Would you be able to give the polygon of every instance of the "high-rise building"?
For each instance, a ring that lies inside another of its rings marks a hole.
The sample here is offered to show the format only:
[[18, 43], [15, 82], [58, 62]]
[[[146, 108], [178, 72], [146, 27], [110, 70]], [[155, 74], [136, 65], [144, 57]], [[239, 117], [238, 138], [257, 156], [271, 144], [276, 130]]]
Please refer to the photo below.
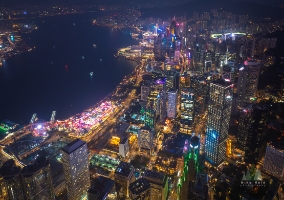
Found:
[[176, 113], [177, 109], [177, 103], [178, 97], [177, 90], [173, 89], [170, 89], [168, 92], [168, 100], [167, 113], [167, 117], [173, 119], [176, 117], [177, 111]]
[[161, 107], [160, 120], [163, 121], [165, 119], [166, 115], [166, 79], [165, 77], [161, 77], [156, 80], [156, 82], [157, 86], [161, 86]]
[[159, 172], [148, 170], [146, 170], [143, 175], [142, 177], [147, 180], [150, 184], [150, 192], [151, 200], [165, 200], [167, 199], [168, 191], [168, 179], [167, 175], [164, 174]]
[[50, 163], [45, 157], [41, 156], [39, 157], [38, 157], [33, 165], [29, 165], [24, 167], [21, 172], [24, 188], [26, 199], [30, 200], [39, 199], [46, 200], [50, 200], [55, 199], [54, 191], [51, 174], [50, 169]]
[[150, 156], [153, 152], [154, 147], [153, 142], [153, 134], [154, 130], [149, 127], [142, 127], [138, 132], [138, 137], [139, 151], [146, 151]]
[[146, 179], [140, 178], [129, 185], [129, 187], [130, 195], [129, 195], [131, 200], [150, 200], [150, 185]]
[[240, 150], [244, 151], [244, 162], [252, 164], [256, 164], [262, 156], [260, 155], [263, 143], [262, 142], [265, 136], [268, 117], [268, 104], [257, 104], [253, 105], [249, 104], [244, 106], [242, 110], [240, 111], [240, 115], [238, 127], [237, 142]]
[[24, 200], [24, 192], [22, 183], [21, 178], [21, 168], [15, 165], [15, 161], [11, 159], [5, 162], [0, 169], [0, 179], [1, 197], [6, 200]]
[[185, 88], [181, 90], [180, 105], [181, 119], [185, 119], [188, 120], [193, 121], [194, 113], [194, 89], [192, 88]]
[[88, 191], [88, 200], [104, 200], [109, 198], [107, 197], [112, 197], [112, 198], [116, 196], [115, 193], [115, 182], [112, 180], [103, 176], [99, 176], [91, 182], [93, 183]]
[[192, 134], [193, 128], [193, 122], [192, 120], [184, 119], [180, 119], [179, 121], [180, 129], [179, 131], [184, 134]]
[[149, 95], [148, 94], [147, 102], [148, 106], [152, 107], [155, 111], [156, 116], [157, 118], [160, 114], [161, 116], [161, 96], [159, 91], [151, 91]]
[[152, 106], [148, 105], [147, 104], [145, 109], [144, 116], [144, 125], [151, 128], [151, 129], [155, 129], [156, 121], [156, 112], [153, 108]]
[[171, 88], [175, 88], [175, 83], [176, 71], [172, 69], [171, 70], [167, 70], [165, 71], [166, 81], [166, 89], [168, 92]]
[[182, 89], [183, 88], [190, 87], [190, 75], [185, 72], [185, 73], [180, 76], [180, 81]]
[[121, 191], [120, 189], [119, 195], [120, 197], [124, 196], [125, 197], [129, 197], [129, 187], [130, 183], [134, 182], [135, 178], [134, 173], [135, 170], [133, 166], [129, 163], [123, 162], [121, 161], [119, 165], [117, 167], [114, 173], [115, 178], [115, 182], [121, 186]]
[[151, 90], [150, 85], [145, 83], [146, 84], [141, 85], [141, 100], [143, 101], [147, 101], [148, 95], [149, 95]]
[[271, 175], [272, 175], [278, 178], [283, 179], [284, 177], [284, 150], [283, 146], [274, 144], [272, 143], [268, 143], [267, 146], [264, 160], [263, 169], [265, 171]]
[[222, 80], [217, 80], [210, 83], [210, 97], [208, 109], [208, 116], [207, 120], [205, 150], [206, 160], [212, 164], [217, 165], [221, 164], [224, 160], [226, 155], [226, 142], [228, 134], [229, 124], [231, 111], [233, 91], [233, 84], [229, 82]]
[[124, 158], [125, 158], [129, 151], [129, 142], [128, 137], [124, 137], [124, 138], [120, 140], [119, 149], [119, 155], [120, 155]]
[[156, 39], [155, 38], [154, 45], [154, 56], [156, 61], [164, 62], [165, 60], [166, 52], [166, 48], [163, 42], [163, 39], [161, 34], [160, 33]]
[[256, 60], [248, 60], [244, 62], [244, 67], [241, 67], [239, 70], [238, 83], [237, 87], [238, 103], [238, 108], [240, 108], [241, 109], [244, 105], [244, 103], [250, 103], [254, 101], [258, 85], [258, 81], [260, 72], [260, 62]]
[[79, 139], [77, 139], [72, 142], [66, 145], [66, 146], [62, 148], [62, 161], [65, 178], [65, 181], [67, 189], [67, 193], [68, 199], [73, 200], [79, 200], [84, 198], [87, 196], [87, 192], [90, 187], [89, 163], [88, 156], [87, 143]]
[[195, 76], [191, 77], [191, 87], [195, 88], [194, 89], [195, 102], [194, 103], [194, 110], [195, 114], [204, 114], [205, 110], [206, 110], [209, 97], [209, 86], [210, 84], [206, 81], [205, 77], [199, 76]]
[[178, 34], [177, 31], [177, 24], [174, 18], [172, 22], [171, 21], [170, 30], [171, 34], [174, 35]]
[[197, 178], [196, 180], [191, 182], [190, 190], [193, 192], [188, 194], [188, 199], [191, 199], [192, 197], [192, 193], [198, 198], [196, 199], [203, 200], [207, 200], [208, 198], [208, 175], [204, 173], [199, 173], [197, 174]]

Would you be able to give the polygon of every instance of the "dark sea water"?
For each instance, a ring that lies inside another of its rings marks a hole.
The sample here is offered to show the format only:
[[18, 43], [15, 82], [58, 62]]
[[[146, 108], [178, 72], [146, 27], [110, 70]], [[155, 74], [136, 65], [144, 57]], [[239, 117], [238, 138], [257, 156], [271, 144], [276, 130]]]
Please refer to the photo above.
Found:
[[[35, 23], [39, 28], [31, 33], [23, 36], [28, 46], [37, 48], [34, 50], [8, 59], [0, 69], [0, 120], [8, 119], [20, 123], [29, 123], [33, 113], [37, 113], [39, 119], [50, 120], [52, 111], [57, 111], [56, 119], [64, 119], [82, 111], [90, 106], [94, 105], [110, 93], [122, 79], [126, 75], [132, 72], [137, 63], [123, 59], [118, 59], [113, 56], [115, 51], [122, 47], [124, 47], [138, 43], [129, 36], [124, 35], [118, 30], [112, 30], [111, 28], [92, 25], [91, 19], [95, 18], [95, 14], [87, 14], [59, 16], [34, 19]], [[93, 48], [93, 44], [97, 44], [97, 48]], [[93, 72], [93, 77], [90, 76], [90, 72]]]

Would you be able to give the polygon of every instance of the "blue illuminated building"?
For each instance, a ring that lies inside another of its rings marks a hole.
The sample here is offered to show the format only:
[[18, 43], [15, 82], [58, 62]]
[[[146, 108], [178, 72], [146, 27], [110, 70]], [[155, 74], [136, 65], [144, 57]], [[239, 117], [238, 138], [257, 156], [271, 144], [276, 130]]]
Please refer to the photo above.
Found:
[[233, 90], [233, 84], [229, 82], [222, 80], [215, 80], [210, 85], [210, 98], [208, 108], [208, 115], [206, 133], [205, 153], [207, 161], [216, 166], [220, 164], [225, 160], [226, 152], [226, 142], [228, 135], [229, 124], [231, 111]]

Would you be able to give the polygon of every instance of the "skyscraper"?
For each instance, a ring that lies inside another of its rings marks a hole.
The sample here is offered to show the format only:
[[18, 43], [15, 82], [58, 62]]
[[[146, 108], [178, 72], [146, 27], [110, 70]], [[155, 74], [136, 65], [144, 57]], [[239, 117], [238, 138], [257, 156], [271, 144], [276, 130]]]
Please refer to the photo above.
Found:
[[205, 153], [207, 161], [214, 165], [218, 165], [224, 161], [226, 153], [226, 141], [228, 134], [229, 125], [231, 110], [233, 91], [233, 84], [229, 82], [222, 80], [217, 80], [210, 83], [210, 97], [208, 109], [208, 113], [206, 133], [206, 138]]
[[148, 105], [146, 105], [144, 116], [144, 125], [151, 128], [151, 129], [155, 129], [156, 119], [156, 112], [153, 108], [152, 106]]
[[158, 117], [161, 113], [161, 96], [159, 91], [152, 91], [148, 96], [147, 100], [148, 100], [147, 102], [148, 106], [152, 107], [155, 111], [156, 116], [154, 117]]
[[244, 62], [244, 67], [241, 67], [239, 70], [238, 82], [237, 89], [238, 100], [237, 107], [241, 109], [244, 105], [244, 103], [249, 103], [255, 100], [255, 94], [257, 90], [259, 76], [260, 70], [260, 62], [256, 60], [248, 60]]
[[141, 178], [135, 181], [136, 182], [131, 183], [129, 187], [130, 195], [131, 200], [150, 200], [150, 185], [147, 180]]
[[90, 185], [89, 165], [88, 158], [87, 146], [86, 142], [83, 141], [79, 139], [77, 139], [72, 142], [66, 145], [66, 146], [62, 148], [62, 161], [65, 178], [66, 185], [67, 189], [67, 193], [68, 199], [73, 200], [79, 200], [85, 198], [87, 194], [87, 190], [89, 189]]
[[165, 45], [163, 45], [164, 43], [163, 44], [163, 39], [161, 34], [160, 33], [156, 39], [155, 38], [154, 45], [154, 56], [156, 61], [164, 62], [165, 61], [166, 51]]
[[146, 170], [143, 175], [143, 178], [147, 180], [150, 184], [150, 192], [151, 200], [165, 200], [167, 199], [168, 191], [168, 179], [167, 175], [164, 174], [159, 172], [148, 170]]
[[0, 196], [3, 197], [4, 199], [15, 200], [24, 200], [24, 193], [22, 184], [21, 179], [21, 168], [15, 165], [15, 161], [11, 159], [11, 160], [6, 161], [0, 169], [0, 186], [2, 195]]
[[168, 91], [168, 100], [167, 113], [167, 117], [172, 119], [175, 118], [177, 113], [176, 114], [177, 106], [177, 90], [173, 89], [172, 89]]
[[284, 178], [284, 150], [283, 146], [274, 144], [272, 143], [268, 143], [267, 145], [264, 162], [263, 169], [263, 170], [276, 177], [282, 179]]
[[180, 105], [181, 119], [184, 119], [193, 121], [194, 111], [194, 89], [192, 88], [183, 88], [181, 92]]
[[150, 93], [151, 89], [149, 84], [143, 83], [145, 84], [141, 85], [141, 100], [143, 101], [147, 101], [148, 96]]
[[139, 151], [147, 151], [147, 153], [151, 155], [153, 152], [154, 147], [153, 144], [153, 134], [154, 130], [149, 127], [142, 127], [138, 132], [138, 139]]
[[240, 113], [239, 123], [238, 127], [237, 142], [239, 147], [244, 153], [244, 162], [252, 164], [256, 164], [262, 156], [260, 155], [263, 144], [262, 142], [266, 132], [266, 128], [267, 124], [268, 116], [267, 117], [269, 105], [265, 104], [259, 104], [261, 103], [253, 105], [249, 104], [244, 106]]
[[115, 182], [112, 180], [103, 176], [98, 176], [97, 178], [92, 181], [92, 185], [90, 189], [88, 191], [88, 200], [101, 200], [108, 199], [109, 196], [113, 197], [117, 196], [115, 194]]
[[135, 169], [134, 168], [131, 164], [124, 162], [121, 161], [119, 165], [117, 167], [114, 173], [115, 178], [115, 182], [121, 186], [121, 192], [120, 190], [121, 195], [119, 195], [120, 197], [125, 196], [125, 197], [129, 197], [129, 187], [130, 183], [134, 182], [135, 179], [134, 174]]
[[45, 157], [41, 156], [42, 157], [38, 157], [33, 165], [29, 165], [24, 167], [21, 172], [24, 188], [26, 199], [30, 200], [39, 199], [46, 200], [50, 200], [55, 199], [54, 191], [51, 174], [50, 169], [50, 164], [48, 160]]

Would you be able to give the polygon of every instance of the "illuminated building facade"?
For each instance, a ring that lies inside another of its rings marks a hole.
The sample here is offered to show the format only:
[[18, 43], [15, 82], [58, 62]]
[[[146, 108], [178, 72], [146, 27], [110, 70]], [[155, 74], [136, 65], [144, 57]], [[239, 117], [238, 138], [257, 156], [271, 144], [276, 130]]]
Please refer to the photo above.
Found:
[[226, 142], [228, 134], [229, 124], [231, 111], [233, 91], [233, 84], [229, 82], [222, 80], [217, 80], [210, 83], [210, 97], [208, 109], [208, 114], [206, 132], [205, 153], [207, 161], [214, 165], [219, 165], [224, 161], [226, 154]]
[[177, 104], [178, 96], [177, 90], [173, 89], [172, 89], [168, 91], [168, 100], [167, 113], [167, 117], [173, 119], [176, 117], [177, 111], [176, 112], [177, 108]]
[[263, 170], [272, 175], [278, 178], [283, 179], [284, 177], [284, 151], [283, 146], [274, 144], [272, 143], [268, 143], [266, 149], [265, 157], [263, 166]]
[[167, 70], [165, 71], [166, 81], [166, 90], [168, 91], [173, 88], [175, 88], [176, 85], [175, 84], [176, 71], [174, 70]]
[[226, 145], [226, 156], [228, 157], [232, 156], [232, 140], [230, 139], [228, 139]]
[[183, 119], [193, 121], [194, 113], [194, 89], [192, 88], [183, 88], [181, 92], [180, 103], [181, 119]]
[[248, 60], [244, 62], [244, 67], [239, 68], [238, 83], [237, 87], [238, 103], [238, 108], [240, 108], [241, 109], [244, 105], [244, 103], [249, 103], [253, 101], [254, 101], [257, 89], [259, 76], [260, 72], [260, 62], [256, 60]]
[[48, 160], [44, 157], [42, 156], [43, 157], [38, 157], [33, 165], [25, 166], [21, 171], [24, 188], [26, 199], [30, 200], [39, 199], [46, 200], [50, 200], [55, 199], [54, 191], [51, 174], [50, 169], [50, 164]]
[[185, 73], [180, 76], [180, 83], [182, 87], [182, 88], [189, 87], [190, 87], [190, 75], [185, 72]]
[[139, 151], [147, 151], [147, 152], [150, 156], [153, 152], [154, 147], [153, 142], [153, 133], [154, 131], [148, 127], [142, 127], [138, 132], [138, 137]]
[[180, 129], [179, 131], [184, 134], [192, 134], [193, 128], [193, 122], [194, 121], [190, 120], [181, 119], [180, 121], [179, 119]]
[[168, 191], [168, 176], [163, 173], [158, 172], [150, 170], [146, 170], [142, 176], [145, 180], [147, 180], [150, 185], [150, 196], [151, 196], [150, 200], [165, 200], [167, 199]]
[[261, 156], [258, 154], [261, 152], [262, 144], [266, 131], [268, 116], [268, 111], [269, 105], [265, 104], [257, 104], [253, 105], [248, 103], [240, 112], [240, 116], [239, 121], [237, 139], [237, 143], [240, 150], [244, 151], [244, 162], [252, 164], [256, 164]]
[[11, 159], [4, 163], [0, 169], [0, 180], [1, 196], [2, 198], [12, 200], [24, 200], [24, 194], [23, 187], [21, 179], [21, 168], [15, 165], [15, 161]]
[[151, 129], [155, 129], [156, 119], [156, 111], [151, 106], [147, 105], [144, 113], [144, 125], [151, 128]]
[[87, 192], [90, 187], [89, 163], [88, 156], [87, 143], [79, 139], [78, 138], [61, 149], [62, 151], [62, 159], [63, 169], [64, 173], [68, 199], [73, 200], [78, 200], [86, 197], [87, 196]]
[[148, 106], [150, 106], [155, 110], [156, 116], [156, 117], [160, 115], [161, 113], [161, 96], [159, 91], [152, 91], [148, 96], [147, 100]]
[[134, 174], [135, 168], [129, 163], [123, 162], [121, 161], [119, 165], [117, 167], [114, 173], [115, 178], [115, 182], [121, 186], [121, 188], [119, 196], [122, 197], [122, 196], [129, 197], [129, 187], [130, 183], [134, 182], [135, 181], [135, 177]]

